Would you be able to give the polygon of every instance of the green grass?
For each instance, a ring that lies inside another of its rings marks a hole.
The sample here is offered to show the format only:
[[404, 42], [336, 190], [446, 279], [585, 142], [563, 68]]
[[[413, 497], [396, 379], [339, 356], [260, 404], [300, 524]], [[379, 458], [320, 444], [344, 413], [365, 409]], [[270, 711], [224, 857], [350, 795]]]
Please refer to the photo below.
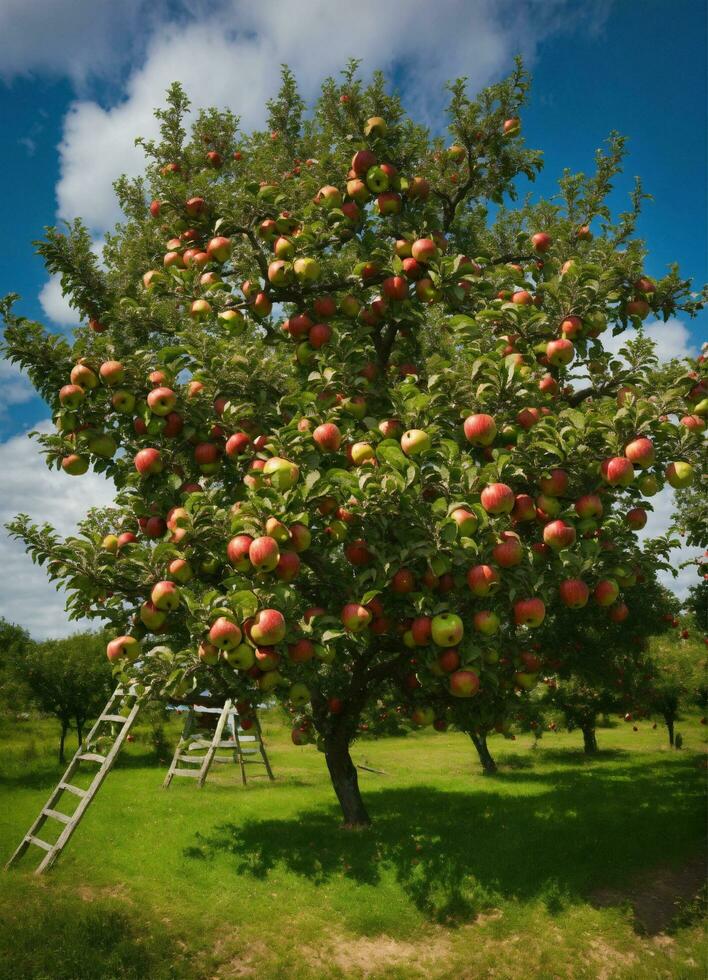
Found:
[[[704, 835], [705, 779], [698, 718], [679, 724], [686, 743], [682, 752], [668, 751], [664, 729], [621, 724], [598, 732], [602, 753], [591, 761], [582, 756], [579, 734], [546, 734], [536, 751], [529, 737], [489, 742], [502, 770], [496, 778], [482, 777], [470, 740], [459, 734], [424, 734], [355, 745], [354, 760], [386, 771], [387, 776], [361, 772], [361, 785], [375, 823], [371, 831], [343, 832], [321, 757], [313, 747], [294, 748], [276, 718], [266, 722], [265, 732], [278, 781], [270, 785], [261, 776], [240, 789], [234, 768], [221, 768], [201, 792], [188, 780], [176, 780], [166, 793], [160, 787], [164, 773], [141, 733], [118, 763], [52, 873], [37, 880], [30, 873], [40, 854], [33, 848], [17, 869], [0, 877], [0, 978], [62, 978], [351, 977], [703, 977], [705, 969], [700, 900], [689, 887], [700, 864]], [[28, 827], [59, 776], [52, 725], [0, 722], [0, 841], [6, 858]]]

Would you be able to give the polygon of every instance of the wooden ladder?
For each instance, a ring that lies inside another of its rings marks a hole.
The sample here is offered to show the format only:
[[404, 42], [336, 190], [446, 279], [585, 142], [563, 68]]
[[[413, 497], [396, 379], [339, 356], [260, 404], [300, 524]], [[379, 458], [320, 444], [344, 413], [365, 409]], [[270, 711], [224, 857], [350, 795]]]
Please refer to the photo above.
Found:
[[[213, 763], [223, 763], [232, 761], [227, 757], [217, 755], [217, 751], [228, 749], [233, 753], [233, 761], [239, 763], [243, 785], [247, 782], [245, 764], [263, 764], [271, 781], [275, 779], [263, 743], [259, 720], [255, 718], [256, 734], [250, 735], [241, 730], [237, 713], [230, 700], [224, 705], [211, 741], [201, 739], [193, 734], [195, 722], [195, 714], [199, 712], [198, 706], [191, 706], [178, 744], [162, 788], [168, 788], [176, 775], [197, 779], [197, 786], [202, 789]], [[228, 722], [231, 733], [231, 740], [224, 740], [224, 729]], [[255, 755], [259, 751], [262, 761], [246, 759], [247, 755]], [[245, 748], [243, 743], [258, 742], [258, 748]], [[195, 755], [194, 750], [207, 749], [204, 756]], [[181, 763], [191, 764], [192, 768], [178, 765]], [[193, 768], [198, 762], [200, 768]]]
[[[51, 867], [67, 844], [112, 767], [136, 717], [141, 703], [136, 695], [119, 686], [113, 693], [87, 737], [75, 754], [63, 775], [36, 819], [5, 866], [8, 870], [21, 858], [30, 845], [34, 845], [46, 852], [35, 872], [38, 876]], [[73, 784], [71, 780], [78, 770], [82, 761], [99, 765], [88, 788], [83, 789]], [[51, 844], [36, 835], [49, 818], [65, 826], [55, 843]], [[111, 725], [112, 744], [105, 755], [90, 750], [97, 738], [110, 736], [98, 736], [101, 727]], [[79, 797], [80, 802], [71, 815], [66, 814], [55, 808], [65, 792]], [[116, 702], [135, 697], [134, 703], [126, 715], [119, 714]], [[117, 734], [112, 726], [119, 726]]]
[[[221, 747], [222, 734], [232, 708], [232, 701], [227, 699], [220, 715], [211, 741], [195, 742], [192, 738], [195, 710], [191, 707], [181, 736], [167, 774], [163, 783], [163, 788], [167, 789], [175, 776], [182, 777], [196, 778], [198, 788], [202, 788], [206, 779], [217, 749]], [[184, 751], [186, 746], [191, 744], [198, 748], [206, 747], [207, 751], [204, 755], [195, 757]], [[192, 763], [201, 762], [199, 768], [187, 768], [178, 766], [180, 762]]]

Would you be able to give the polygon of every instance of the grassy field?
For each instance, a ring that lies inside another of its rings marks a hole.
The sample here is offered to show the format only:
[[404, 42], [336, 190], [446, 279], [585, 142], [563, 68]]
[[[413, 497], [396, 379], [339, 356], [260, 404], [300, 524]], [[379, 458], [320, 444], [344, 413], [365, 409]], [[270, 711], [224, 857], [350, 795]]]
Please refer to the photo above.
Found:
[[[535, 750], [530, 737], [491, 740], [490, 746], [501, 765], [498, 777], [482, 777], [471, 743], [462, 734], [421, 734], [355, 745], [354, 760], [386, 771], [386, 775], [361, 772], [361, 782], [375, 825], [369, 832], [343, 832], [322, 759], [314, 747], [295, 748], [275, 717], [264, 726], [277, 781], [254, 778], [245, 790], [238, 786], [235, 769], [224, 767], [199, 792], [191, 781], [177, 779], [167, 793], [160, 789], [164, 772], [140, 728], [53, 871], [40, 880], [30, 874], [41, 853], [33, 848], [17, 869], [0, 876], [0, 977], [4, 978], [263, 978], [406, 977], [585, 978], [704, 977], [706, 958], [698, 892], [704, 872], [705, 772], [702, 750], [704, 730], [693, 716], [677, 726], [685, 738], [683, 751], [669, 751], [664, 730], [643, 721], [638, 732], [623, 723], [598, 732], [602, 753], [590, 761], [580, 752], [580, 734], [546, 734]], [[6, 860], [58, 778], [53, 725], [0, 722], [0, 842]]]

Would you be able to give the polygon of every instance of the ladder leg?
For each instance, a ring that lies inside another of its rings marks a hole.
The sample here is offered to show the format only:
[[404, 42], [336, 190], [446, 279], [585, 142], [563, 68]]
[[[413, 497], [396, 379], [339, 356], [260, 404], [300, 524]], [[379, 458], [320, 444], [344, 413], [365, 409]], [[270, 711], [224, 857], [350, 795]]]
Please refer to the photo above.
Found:
[[168, 789], [174, 776], [174, 772], [177, 767], [182, 748], [187, 743], [192, 727], [194, 709], [190, 707], [174, 754], [169, 769], [163, 782], [163, 789]]
[[205, 755], [197, 782], [198, 788], [202, 788], [206, 779], [213, 760], [214, 755], [221, 738], [231, 707], [231, 701], [227, 700], [217, 723], [212, 742]]
[[246, 773], [243, 754], [240, 740], [238, 732], [238, 724], [235, 729], [235, 738], [237, 749], [238, 759], [241, 773], [242, 783], [245, 786], [247, 782]]

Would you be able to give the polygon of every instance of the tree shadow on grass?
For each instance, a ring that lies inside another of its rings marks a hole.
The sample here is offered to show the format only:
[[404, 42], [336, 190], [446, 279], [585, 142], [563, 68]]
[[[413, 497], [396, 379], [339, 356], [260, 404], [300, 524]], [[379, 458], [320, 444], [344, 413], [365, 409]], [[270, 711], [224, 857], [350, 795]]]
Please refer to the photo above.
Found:
[[562, 770], [551, 773], [510, 772], [498, 781], [470, 784], [469, 788], [452, 791], [427, 786], [369, 789], [365, 793], [375, 825], [359, 834], [342, 831], [335, 808], [306, 810], [293, 819], [263, 819], [221, 823], [209, 834], [197, 834], [193, 845], [185, 850], [185, 857], [204, 860], [227, 859], [236, 873], [264, 880], [280, 866], [318, 886], [342, 875], [362, 885], [375, 885], [391, 872], [418, 909], [431, 919], [448, 922], [467, 919], [505, 899], [544, 900], [552, 915], [569, 903], [583, 900], [591, 889], [621, 882], [627, 874], [642, 868], [679, 860], [699, 851], [703, 837], [703, 783], [690, 758], [649, 768], [636, 765], [594, 770]]

